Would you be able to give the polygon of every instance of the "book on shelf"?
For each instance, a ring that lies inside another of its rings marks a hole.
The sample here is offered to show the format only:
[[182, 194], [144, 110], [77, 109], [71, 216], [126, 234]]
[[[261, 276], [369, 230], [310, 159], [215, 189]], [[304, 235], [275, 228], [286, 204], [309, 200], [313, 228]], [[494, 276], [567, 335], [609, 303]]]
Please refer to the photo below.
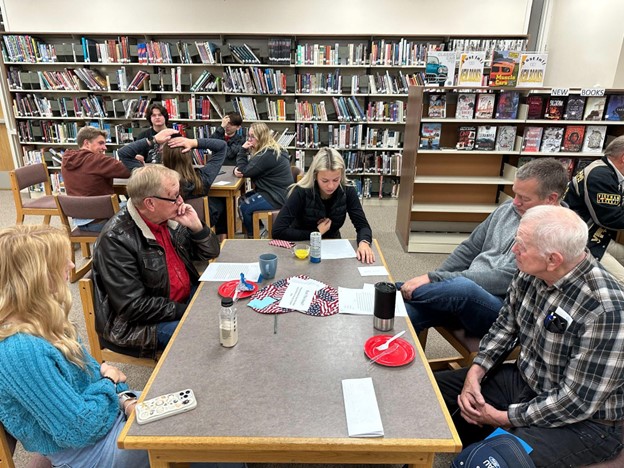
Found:
[[522, 143], [522, 151], [527, 152], [539, 152], [543, 131], [543, 127], [536, 127], [530, 126], [524, 128]]
[[476, 134], [477, 128], [474, 126], [460, 126], [458, 130], [458, 141], [456, 145], [456, 150], [473, 150], [475, 145]]
[[482, 93], [477, 96], [476, 104], [475, 119], [491, 119], [493, 118], [495, 99], [495, 95], [487, 93]]
[[541, 87], [543, 86], [548, 56], [548, 53], [527, 53], [523, 52], [520, 56], [519, 70], [516, 87]]
[[562, 143], [562, 148], [564, 152], [578, 152], [581, 150], [584, 138], [585, 130], [585, 126], [581, 125], [568, 125], [565, 130]]
[[456, 60], [456, 53], [453, 51], [427, 51], [427, 60], [425, 70], [425, 85], [449, 86], [453, 86], [455, 74]]
[[228, 44], [228, 46], [234, 59], [239, 63], [244, 64], [260, 64], [261, 62], [258, 57], [254, 54], [252, 50], [247, 44], [237, 45]]
[[588, 125], [586, 129], [583, 145], [582, 152], [602, 152], [603, 145], [605, 140], [607, 127], [604, 125]]
[[440, 148], [440, 138], [442, 125], [439, 123], [422, 123], [421, 133], [420, 140], [420, 149], [439, 150]]
[[475, 93], [459, 93], [458, 95], [455, 118], [458, 119], [473, 119], [475, 107], [476, 95]]
[[292, 39], [288, 38], [268, 38], [268, 60], [270, 64], [276, 64], [287, 65], [291, 63], [291, 57]]
[[585, 97], [581, 96], [569, 96], [568, 99], [563, 117], [566, 120], [582, 120], [584, 108], [585, 108]]
[[595, 159], [593, 158], [578, 158], [578, 160], [576, 166], [576, 173], [580, 172], [582, 170], [589, 165], [595, 161]]
[[460, 54], [459, 61], [459, 68], [457, 82], [457, 86], [481, 86], [483, 81], [483, 72], [485, 61], [485, 51], [472, 51], [470, 52], [464, 52]]
[[476, 139], [475, 142], [474, 149], [484, 151], [493, 151], [495, 148], [495, 146], [497, 127], [489, 125], [480, 125], [477, 129]]
[[527, 119], [534, 120], [542, 119], [544, 111], [545, 97], [541, 96], [532, 95], [527, 97]]
[[429, 98], [428, 117], [433, 118], [446, 118], [446, 94], [429, 93]]
[[575, 160], [574, 158], [564, 157], [557, 157], [553, 159], [555, 159], [561, 163], [566, 170], [567, 176], [569, 180], [574, 176]]
[[594, 97], [592, 96], [587, 99], [584, 113], [583, 120], [596, 121], [602, 120], [605, 108], [606, 100], [606, 96]]
[[624, 120], [624, 95], [614, 94], [609, 96], [607, 108], [605, 116], [605, 120], [614, 121], [620, 121]]
[[560, 151], [563, 137], [564, 133], [564, 127], [546, 127], [543, 132], [542, 141], [540, 151], [543, 152], [550, 152], [552, 153]]
[[512, 120], [517, 118], [519, 103], [519, 93], [515, 91], [504, 91], [499, 94], [498, 101], [496, 107], [496, 114], [495, 112], [496, 119]]
[[515, 147], [515, 142], [517, 131], [517, 126], [500, 126], [498, 129], [495, 148], [496, 151], [514, 151]]
[[565, 102], [564, 98], [550, 96], [548, 100], [545, 111], [544, 118], [552, 120], [561, 120], [563, 117]]
[[531, 161], [536, 159], [535, 157], [527, 156], [520, 156], [518, 160], [518, 168], [520, 168], [524, 165]]
[[[217, 45], [212, 42], [208, 41], [196, 41], [195, 43], [200, 59], [201, 63], [206, 64], [216, 64], [220, 59], [219, 53], [220, 51]], [[192, 63], [191, 61], [186, 63]]]
[[489, 82], [489, 86], [494, 87], [512, 87], [516, 86], [520, 59], [520, 52], [508, 50], [495, 50], [492, 57], [492, 63], [490, 69]]

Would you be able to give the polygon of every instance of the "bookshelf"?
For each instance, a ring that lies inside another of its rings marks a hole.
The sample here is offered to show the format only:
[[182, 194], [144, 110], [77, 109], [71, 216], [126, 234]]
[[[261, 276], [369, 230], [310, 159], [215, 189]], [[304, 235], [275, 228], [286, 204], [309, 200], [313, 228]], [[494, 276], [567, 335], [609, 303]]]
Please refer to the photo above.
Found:
[[[624, 111], [619, 116], [616, 111], [624, 102], [624, 89], [596, 90], [568, 89], [563, 97], [556, 96], [558, 90], [547, 88], [488, 88], [428, 87], [414, 86], [409, 89], [403, 163], [400, 181], [402, 189], [399, 195], [396, 229], [397, 236], [406, 251], [450, 253], [481, 222], [501, 203], [513, 197], [512, 186], [517, 168], [529, 158], [548, 157], [560, 158], [569, 171], [570, 177], [584, 165], [602, 156], [604, 148], [613, 138], [624, 134]], [[506, 100], [510, 93], [517, 93], [516, 112], [508, 118], [475, 118], [479, 109], [475, 104], [474, 114], [467, 118], [458, 118], [458, 104], [465, 94], [482, 94], [491, 94], [494, 100], [493, 116], [504, 95]], [[446, 117], [429, 117], [431, 102], [439, 102], [439, 95], [444, 95]], [[490, 142], [479, 141], [479, 127], [492, 127]], [[499, 135], [510, 136], [502, 128], [515, 127], [513, 135], [505, 141], [499, 142]], [[472, 142], [466, 142], [467, 129], [472, 128]], [[605, 93], [603, 97], [583, 97], [583, 93], [596, 94]], [[532, 146], [531, 139], [534, 131], [540, 134]], [[594, 141], [590, 142], [590, 135], [595, 135]], [[537, 104], [540, 100], [542, 104], [541, 110]]]
[[14, 146], [18, 163], [23, 165], [28, 151], [39, 151], [53, 173], [58, 167], [49, 151], [73, 147], [78, 129], [84, 125], [96, 125], [110, 132], [108, 147], [114, 151], [148, 125], [143, 116], [149, 102], [162, 102], [169, 111], [170, 123], [190, 137], [208, 137], [220, 122], [222, 113], [238, 110], [244, 117], [243, 132], [251, 121], [264, 121], [275, 131], [300, 167], [306, 168], [320, 146], [333, 146], [344, 154], [350, 178], [355, 179], [364, 196], [397, 196], [403, 150], [409, 86], [423, 82], [427, 50], [485, 49], [489, 53], [504, 41], [525, 44], [526, 36], [467, 37], [459, 36], [359, 36], [207, 34], [170, 34], [122, 36], [84, 33], [66, 34], [42, 34], [15, 33], [3, 35], [2, 82], [14, 112], [7, 118], [15, 132]]

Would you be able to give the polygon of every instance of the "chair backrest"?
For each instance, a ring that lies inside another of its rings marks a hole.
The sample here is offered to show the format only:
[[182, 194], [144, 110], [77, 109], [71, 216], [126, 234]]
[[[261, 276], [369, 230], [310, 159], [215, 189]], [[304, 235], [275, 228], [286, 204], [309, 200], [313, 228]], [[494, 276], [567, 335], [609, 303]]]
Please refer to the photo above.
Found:
[[272, 238], [272, 231], [273, 223], [278, 214], [279, 214], [280, 210], [276, 210], [268, 212], [267, 227], [269, 237]]
[[[8, 433], [0, 423], [0, 467], [5, 468], [15, 468], [15, 465], [13, 461], [13, 456], [16, 445], [16, 440]], [[51, 462], [45, 457], [39, 454], [32, 454], [26, 468], [52, 468]]]
[[49, 187], [49, 176], [47, 166], [43, 163], [37, 164], [27, 165], [14, 170], [15, 177], [19, 190], [41, 183], [46, 183]]
[[86, 219], [108, 219], [114, 216], [119, 209], [119, 205], [117, 195], [112, 195], [90, 196], [79, 196], [55, 195], [60, 212], [67, 217]]
[[297, 183], [302, 175], [303, 171], [299, 167], [295, 166], [291, 166], [291, 171], [294, 183]]
[[195, 210], [198, 214], [199, 218], [205, 222], [207, 226], [211, 226], [210, 222], [210, 218], [208, 200], [208, 196], [203, 197], [186, 199], [185, 202], [191, 205]]

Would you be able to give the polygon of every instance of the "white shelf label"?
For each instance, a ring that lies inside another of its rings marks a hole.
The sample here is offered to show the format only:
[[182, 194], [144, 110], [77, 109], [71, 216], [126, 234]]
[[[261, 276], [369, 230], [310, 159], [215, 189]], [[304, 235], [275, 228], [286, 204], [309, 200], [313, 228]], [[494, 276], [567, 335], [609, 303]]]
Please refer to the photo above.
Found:
[[583, 96], [592, 97], [590, 96], [600, 97], [605, 95], [605, 88], [582, 88], [581, 91], [580, 95]]
[[551, 96], [568, 96], [569, 94], [569, 88], [552, 88], [551, 92]]

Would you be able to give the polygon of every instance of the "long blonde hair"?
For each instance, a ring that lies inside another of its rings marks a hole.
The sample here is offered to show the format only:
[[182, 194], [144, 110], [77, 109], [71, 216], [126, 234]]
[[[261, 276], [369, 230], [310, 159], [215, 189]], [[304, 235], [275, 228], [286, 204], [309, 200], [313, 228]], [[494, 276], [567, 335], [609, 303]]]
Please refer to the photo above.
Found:
[[304, 189], [314, 188], [317, 176], [318, 173], [322, 171], [341, 171], [341, 179], [340, 184], [342, 188], [349, 184], [349, 180], [346, 178], [345, 167], [345, 162], [342, 156], [337, 150], [330, 148], [321, 148], [313, 158], [312, 163], [299, 182], [290, 186], [289, 195], [290, 195], [296, 186], [300, 187]]
[[257, 122], [250, 125], [250, 130], [252, 130], [257, 141], [257, 145], [256, 146], [251, 154], [252, 157], [270, 149], [273, 150], [278, 158], [282, 152], [282, 148], [273, 137], [270, 129], [265, 123]]
[[[46, 225], [18, 225], [0, 230], [0, 251], [3, 257], [0, 263], [0, 326], [0, 341], [17, 333], [24, 333], [43, 338], [52, 344], [70, 361], [85, 369], [85, 358], [83, 350], [78, 341], [75, 327], [69, 320], [72, 299], [66, 277], [71, 245], [67, 233], [59, 229]], [[11, 323], [12, 317], [17, 323]]]

